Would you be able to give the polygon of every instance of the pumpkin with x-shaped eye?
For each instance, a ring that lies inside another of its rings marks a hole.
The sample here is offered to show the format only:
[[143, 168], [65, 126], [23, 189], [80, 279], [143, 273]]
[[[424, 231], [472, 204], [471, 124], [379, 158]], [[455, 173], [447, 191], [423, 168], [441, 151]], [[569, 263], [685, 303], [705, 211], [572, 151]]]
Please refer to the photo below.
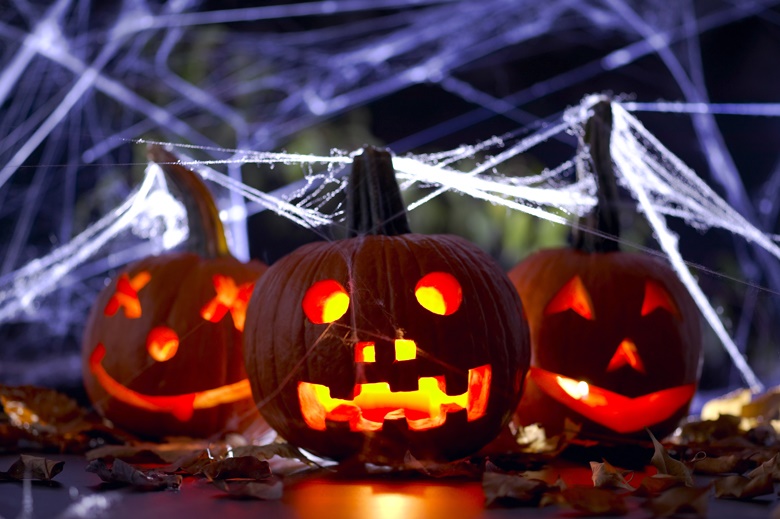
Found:
[[243, 364], [242, 337], [247, 305], [256, 280], [267, 267], [256, 261], [242, 263], [229, 255], [216, 209], [206, 188], [193, 172], [174, 164], [176, 157], [158, 147], [150, 148], [150, 158], [159, 163], [170, 186], [178, 189], [188, 209], [191, 235], [201, 233], [203, 253], [169, 253], [140, 260], [123, 271], [102, 290], [92, 307], [83, 338], [82, 359], [84, 384], [94, 406], [101, 414], [126, 430], [150, 437], [180, 435], [203, 437], [228, 429], [239, 430], [258, 418]]
[[486, 253], [459, 237], [442, 235], [431, 236], [409, 233], [389, 153], [370, 148], [354, 160], [347, 196], [351, 228], [359, 233], [357, 237], [303, 246], [271, 266], [258, 282], [247, 314], [246, 365], [260, 412], [282, 437], [294, 444], [326, 457], [399, 464], [408, 450], [417, 458], [450, 459], [474, 452], [497, 435], [515, 407], [528, 361], [528, 333], [519, 297], [501, 269]]

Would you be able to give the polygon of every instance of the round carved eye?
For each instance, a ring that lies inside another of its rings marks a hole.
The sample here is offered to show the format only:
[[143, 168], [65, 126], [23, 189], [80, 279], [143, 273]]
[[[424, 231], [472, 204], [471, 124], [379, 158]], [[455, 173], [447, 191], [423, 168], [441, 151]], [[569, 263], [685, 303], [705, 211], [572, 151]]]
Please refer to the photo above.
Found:
[[175, 356], [177, 352], [179, 344], [179, 339], [177, 333], [170, 328], [163, 326], [159, 326], [152, 329], [147, 336], [147, 352], [155, 361], [162, 362], [169, 360]]
[[302, 303], [303, 310], [310, 321], [315, 324], [320, 324], [331, 323], [342, 317], [346, 312], [348, 308], [350, 300], [348, 293], [341, 284], [334, 280], [330, 279], [316, 282], [309, 288], [304, 296]]
[[420, 305], [434, 314], [443, 315], [450, 315], [458, 309], [462, 301], [462, 290], [461, 286], [455, 277], [450, 274], [442, 272], [432, 272], [422, 277], [417, 284], [415, 288], [415, 295]]

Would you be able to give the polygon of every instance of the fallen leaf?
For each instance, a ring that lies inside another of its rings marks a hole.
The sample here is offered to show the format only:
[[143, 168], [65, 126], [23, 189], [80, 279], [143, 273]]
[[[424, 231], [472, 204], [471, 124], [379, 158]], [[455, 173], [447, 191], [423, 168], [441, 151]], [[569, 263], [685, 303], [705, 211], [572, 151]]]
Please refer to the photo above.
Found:
[[590, 461], [590, 465], [592, 472], [592, 479], [594, 487], [617, 489], [632, 491], [636, 490], [626, 480], [624, 476], [630, 472], [613, 466], [604, 459], [602, 463]]
[[462, 477], [474, 477], [479, 475], [483, 471], [480, 467], [472, 463], [470, 459], [463, 459], [447, 463], [443, 463], [426, 460], [418, 460], [408, 450], [404, 458], [403, 468], [419, 472], [433, 478]]
[[0, 481], [19, 481], [28, 479], [46, 481], [50, 481], [64, 469], [64, 461], [56, 461], [40, 457], [25, 455], [21, 455], [11, 466], [7, 472], [0, 471]]
[[283, 485], [280, 479], [271, 477], [266, 481], [239, 481], [217, 480], [212, 481], [212, 484], [233, 498], [247, 498], [263, 500], [277, 500], [282, 498], [283, 492]]
[[252, 456], [243, 456], [239, 457], [233, 457], [211, 462], [202, 468], [201, 473], [210, 480], [227, 479], [250, 479], [257, 480], [264, 479], [271, 476], [271, 470], [268, 462]]
[[626, 515], [628, 512], [628, 507], [623, 495], [602, 488], [578, 486], [573, 486], [561, 491], [561, 495], [566, 504], [572, 507], [581, 513], [587, 515], [606, 515], [613, 516]]
[[524, 427], [519, 427], [515, 438], [520, 448], [521, 452], [532, 454], [547, 454], [551, 456], [555, 456], [564, 450], [578, 435], [581, 429], [581, 425], [566, 418], [564, 422], [563, 433], [547, 438], [544, 428], [538, 424], [534, 424]]
[[736, 417], [742, 417], [742, 408], [752, 400], [752, 392], [748, 389], [739, 389], [708, 401], [703, 406], [700, 415], [702, 420], [706, 421], [717, 420], [719, 416], [726, 415], [730, 415]]
[[775, 481], [780, 481], [780, 466], [778, 463], [778, 454], [746, 474], [748, 478], [754, 478], [763, 475], [768, 475]]
[[651, 459], [651, 464], [656, 467], [659, 473], [669, 475], [680, 478], [684, 481], [686, 486], [693, 487], [693, 480], [689, 469], [681, 462], [672, 458], [661, 444], [649, 430], [647, 430], [653, 443], [655, 451]]
[[177, 475], [164, 474], [157, 471], [142, 471], [135, 468], [131, 465], [119, 459], [115, 459], [110, 467], [101, 459], [97, 459], [89, 462], [86, 468], [86, 472], [91, 472], [97, 474], [101, 480], [107, 483], [123, 485], [130, 485], [136, 489], [145, 491], [169, 489], [177, 489], [181, 486], [182, 480], [181, 476]]
[[260, 446], [254, 445], [245, 445], [232, 448], [232, 454], [237, 457], [246, 456], [252, 456], [261, 459], [268, 460], [275, 456], [290, 459], [296, 459], [308, 465], [312, 465], [317, 466], [317, 464], [303, 454], [297, 447], [285, 442], [273, 442], [268, 444]]
[[681, 438], [688, 443], [695, 443], [708, 444], [714, 440], [724, 439], [739, 436], [742, 432], [741, 428], [742, 420], [739, 416], [735, 416], [723, 414], [708, 420], [686, 422], [681, 429]]
[[682, 486], [669, 489], [656, 498], [648, 500], [647, 506], [655, 517], [666, 517], [680, 513], [693, 513], [700, 517], [706, 517], [707, 513], [708, 497], [710, 486], [702, 487], [692, 487]]
[[644, 478], [637, 490], [637, 495], [651, 496], [655, 496], [671, 488], [687, 485], [684, 479], [666, 474], [656, 474], [652, 476]]
[[711, 475], [720, 475], [728, 473], [742, 473], [747, 467], [748, 461], [735, 455], [727, 455], [729, 456], [706, 457], [693, 461], [693, 469], [695, 473]]
[[728, 476], [714, 481], [715, 496], [719, 498], [745, 500], [753, 499], [753, 498], [774, 493], [774, 485], [771, 474], [763, 474], [750, 478], [739, 475]]
[[526, 478], [522, 476], [493, 472], [484, 472], [482, 481], [483, 491], [485, 495], [485, 507], [495, 504], [508, 507], [513, 506], [537, 506], [540, 502], [542, 495], [550, 488], [544, 481]]
[[78, 405], [76, 401], [65, 395], [54, 390], [32, 386], [10, 386], [0, 385], [0, 449], [15, 451], [20, 450], [20, 444], [39, 449], [55, 449], [61, 452], [82, 453], [98, 444], [107, 443], [119, 443], [132, 440], [132, 436], [110, 427], [94, 413], [89, 413]]
[[204, 451], [213, 444], [202, 440], [187, 439], [178, 441], [168, 441], [161, 443], [142, 442], [129, 445], [109, 445], [90, 450], [85, 454], [88, 461], [99, 459], [110, 461], [116, 459], [120, 459], [128, 463], [143, 464], [170, 464], [189, 455], [194, 455]]
[[741, 416], [751, 418], [761, 418], [767, 421], [780, 417], [780, 386], [774, 386], [760, 395], [754, 396], [751, 401], [743, 406], [741, 412]]

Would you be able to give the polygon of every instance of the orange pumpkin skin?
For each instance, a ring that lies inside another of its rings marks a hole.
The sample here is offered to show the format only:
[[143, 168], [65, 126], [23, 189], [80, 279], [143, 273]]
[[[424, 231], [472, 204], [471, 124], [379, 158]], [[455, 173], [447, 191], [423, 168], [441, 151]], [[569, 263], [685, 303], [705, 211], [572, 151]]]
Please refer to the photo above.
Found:
[[[246, 380], [242, 348], [242, 332], [237, 329], [230, 311], [218, 322], [209, 322], [202, 317], [201, 309], [217, 296], [213, 281], [215, 275], [228, 276], [238, 285], [254, 282], [268, 267], [255, 261], [245, 264], [231, 257], [205, 259], [193, 253], [176, 253], [146, 258], [132, 265], [125, 271], [131, 279], [146, 271], [152, 278], [137, 294], [142, 313], [138, 318], [128, 318], [121, 308], [112, 316], [105, 315], [105, 309], [117, 291], [118, 277], [101, 291], [91, 310], [82, 344], [82, 363], [85, 388], [96, 409], [119, 427], [146, 437], [181, 436], [205, 437], [223, 430], [240, 430], [257, 418], [252, 399], [248, 398], [207, 408], [193, 410], [191, 417], [183, 420], [176, 417], [177, 409], [144, 409], [111, 396], [95, 375], [91, 360], [98, 343], [105, 346], [105, 354], [101, 363], [104, 370], [119, 383], [140, 394], [154, 396], [171, 396], [206, 391]], [[146, 349], [150, 331], [159, 326], [168, 327], [178, 335], [180, 341], [176, 355], [162, 362], [155, 361]]]
[[[517, 402], [529, 359], [528, 330], [522, 315], [522, 305], [510, 282], [490, 257], [473, 245], [455, 236], [406, 234], [398, 236], [372, 236], [305, 245], [271, 266], [258, 283], [248, 311], [245, 337], [247, 370], [261, 414], [280, 435], [292, 443], [323, 456], [338, 459], [352, 457], [382, 463], [401, 463], [407, 450], [418, 458], [453, 459], [472, 453], [493, 439], [506, 423]], [[358, 382], [388, 382], [392, 391], [414, 391], [420, 377], [444, 377], [447, 395], [467, 392], [467, 374], [470, 369], [488, 364], [492, 367], [489, 401], [485, 416], [468, 422], [465, 410], [448, 413], [443, 425], [425, 430], [410, 430], [405, 419], [385, 420], [380, 431], [354, 432], [343, 422], [328, 422], [326, 430], [312, 430], [303, 418], [296, 388], [301, 380], [330, 387], [331, 397], [352, 400]], [[332, 324], [313, 324], [301, 309], [305, 292], [315, 281], [333, 279], [346, 288], [350, 298], [348, 311]], [[435, 315], [421, 306], [414, 297], [415, 283], [429, 272], [447, 272], [461, 283], [463, 299], [457, 311], [450, 315]], [[401, 362], [394, 360], [393, 340], [400, 337], [414, 340], [420, 352], [416, 359]], [[356, 362], [354, 347], [358, 341], [374, 341], [377, 362], [367, 363]]]
[[[509, 274], [523, 301], [531, 331], [531, 366], [522, 401], [517, 409], [515, 421], [520, 424], [541, 423], [550, 435], [561, 432], [566, 417], [583, 425], [581, 435], [604, 439], [646, 439], [645, 426], [658, 437], [666, 436], [674, 430], [687, 411], [700, 374], [702, 347], [699, 313], [694, 301], [669, 267], [649, 255], [621, 252], [591, 253], [565, 248], [538, 252], [517, 265]], [[616, 402], [607, 397], [592, 408], [582, 402], [566, 402], [565, 391], [554, 397], [538, 383], [540, 370], [549, 373], [548, 383], [558, 376], [578, 381], [633, 399]], [[565, 285], [577, 276], [590, 299], [592, 314], [588, 319], [573, 309], [551, 308], [551, 303]], [[668, 295], [668, 299], [655, 300], [647, 291]], [[628, 344], [633, 352], [620, 351], [623, 344]], [[660, 391], [676, 395], [661, 393], [642, 399], [642, 395], [650, 395]]]
[[391, 464], [401, 464], [407, 451], [419, 459], [454, 459], [474, 452], [497, 436], [516, 406], [529, 360], [529, 336], [520, 298], [504, 273], [491, 257], [474, 245], [456, 236], [411, 234], [389, 152], [370, 148], [354, 159], [347, 194], [347, 226], [355, 237], [303, 246], [274, 264], [257, 283], [248, 311], [245, 338], [245, 360], [254, 396], [263, 418], [287, 441], [325, 457]]
[[170, 188], [176, 190], [187, 208], [190, 238], [198, 247], [200, 253], [180, 252], [145, 258], [129, 266], [112, 280], [99, 294], [91, 309], [82, 340], [83, 381], [88, 395], [97, 411], [120, 427], [145, 437], [183, 436], [204, 437], [227, 430], [240, 430], [260, 418], [254, 406], [243, 363], [242, 336], [246, 307], [255, 281], [268, 267], [259, 262], [241, 263], [229, 254], [221, 221], [208, 189], [195, 173], [176, 163], [179, 158], [158, 146], [150, 146], [149, 157], [160, 166]]

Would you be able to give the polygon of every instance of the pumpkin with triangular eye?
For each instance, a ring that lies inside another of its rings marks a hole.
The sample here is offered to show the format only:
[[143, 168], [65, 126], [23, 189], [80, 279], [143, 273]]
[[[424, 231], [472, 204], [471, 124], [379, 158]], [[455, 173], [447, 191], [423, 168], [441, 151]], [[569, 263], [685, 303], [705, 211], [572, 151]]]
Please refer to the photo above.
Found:
[[515, 408], [528, 362], [528, 331], [519, 297], [500, 267], [484, 251], [456, 236], [410, 234], [389, 153], [371, 148], [354, 159], [347, 191], [348, 227], [355, 237], [303, 246], [271, 266], [258, 282], [247, 315], [245, 347], [247, 369], [260, 412], [277, 432], [289, 442], [323, 456], [393, 464], [402, 464], [407, 451], [419, 459], [454, 459], [474, 452], [497, 436]]
[[596, 106], [586, 133], [600, 191], [599, 203], [588, 220], [597, 232], [584, 235], [574, 247], [536, 252], [508, 273], [522, 299], [531, 330], [532, 354], [524, 395], [516, 413], [516, 421], [521, 424], [541, 423], [549, 434], [561, 433], [566, 418], [582, 424], [581, 436], [615, 440], [632, 438], [647, 439], [645, 427], [661, 438], [672, 432], [686, 413], [696, 390], [701, 364], [702, 344], [698, 309], [686, 289], [667, 265], [647, 254], [620, 252], [615, 241], [603, 238], [620, 236], [614, 197], [617, 192], [609, 158], [610, 109], [606, 102]]
[[154, 145], [149, 152], [150, 158], [159, 164], [170, 188], [178, 191], [187, 208], [191, 238], [200, 238], [201, 253], [179, 252], [145, 258], [127, 267], [101, 291], [92, 307], [82, 341], [83, 380], [88, 394], [96, 410], [122, 428], [147, 437], [179, 436], [204, 437], [226, 430], [240, 430], [260, 418], [255, 408], [243, 363], [242, 336], [247, 305], [256, 280], [268, 267], [256, 261], [242, 263], [229, 254], [216, 208], [206, 187], [194, 173], [177, 164], [178, 157]]

